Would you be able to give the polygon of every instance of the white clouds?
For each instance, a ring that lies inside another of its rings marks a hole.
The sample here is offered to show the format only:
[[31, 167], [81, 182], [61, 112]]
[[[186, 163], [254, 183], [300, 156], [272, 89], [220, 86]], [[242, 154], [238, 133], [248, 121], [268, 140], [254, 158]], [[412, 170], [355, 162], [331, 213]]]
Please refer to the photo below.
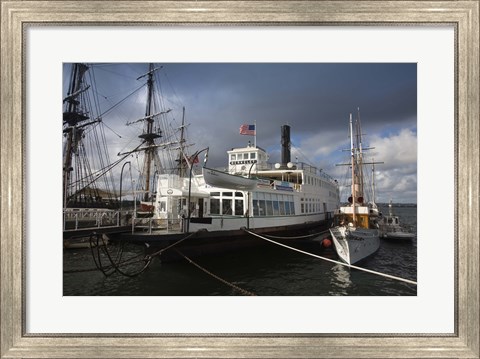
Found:
[[386, 202], [391, 198], [396, 202], [416, 202], [417, 184], [417, 137], [415, 132], [410, 129], [402, 129], [399, 133], [388, 137], [372, 136], [371, 143], [375, 153], [375, 159], [385, 163], [376, 167], [376, 190], [378, 202]]
[[370, 142], [371, 146], [376, 148], [372, 152], [376, 153], [375, 155], [380, 161], [380, 157], [385, 164], [383, 168], [387, 169], [400, 168], [404, 165], [408, 166], [414, 164], [416, 165], [417, 157], [417, 138], [415, 132], [407, 128], [401, 130], [398, 134], [387, 137], [380, 137], [380, 135], [375, 135], [371, 137]]
[[[388, 202], [391, 198], [396, 202], [416, 202], [417, 190], [417, 139], [416, 132], [410, 128], [403, 128], [396, 132], [385, 136], [380, 133], [369, 136], [365, 136], [364, 147], [373, 147], [373, 149], [365, 152], [365, 159], [369, 162], [384, 162], [375, 166], [375, 189], [377, 202]], [[323, 131], [319, 133], [313, 133], [300, 142], [300, 151], [309, 157], [310, 161], [318, 165], [337, 178], [341, 184], [347, 186], [343, 195], [348, 195], [349, 177], [345, 166], [334, 167], [339, 163], [348, 163], [349, 153], [341, 150], [349, 147], [349, 139], [346, 132], [336, 131], [327, 132]], [[371, 171], [366, 171], [366, 177], [371, 177]]]

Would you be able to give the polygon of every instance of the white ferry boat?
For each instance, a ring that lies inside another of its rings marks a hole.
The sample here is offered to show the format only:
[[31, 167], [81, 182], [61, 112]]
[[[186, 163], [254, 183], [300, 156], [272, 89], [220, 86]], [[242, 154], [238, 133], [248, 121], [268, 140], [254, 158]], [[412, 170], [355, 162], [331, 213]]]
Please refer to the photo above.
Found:
[[241, 148], [235, 148], [228, 152], [228, 171], [221, 171], [204, 167], [202, 174], [192, 176], [191, 180], [170, 174], [160, 175], [158, 181], [157, 199], [155, 213], [156, 217], [165, 221], [183, 217], [183, 228], [189, 232], [203, 230], [210, 232], [219, 232], [237, 230], [243, 227], [253, 230], [270, 231], [281, 231], [291, 229], [292, 226], [310, 227], [323, 224], [332, 217], [334, 210], [339, 206], [339, 190], [336, 182], [316, 168], [302, 163], [293, 163], [289, 161], [271, 166], [267, 161], [269, 155], [260, 147], [248, 146]]
[[177, 174], [164, 174], [158, 175], [156, 198], [153, 203], [154, 211], [151, 218], [143, 220], [142, 240], [146, 240], [150, 234], [150, 241], [162, 234], [167, 235], [197, 232], [202, 237], [232, 236], [240, 232], [244, 235], [243, 228], [262, 233], [271, 233], [292, 232], [298, 235], [318, 226], [327, 226], [335, 210], [339, 205], [339, 191], [337, 181], [313, 166], [302, 163], [291, 163], [290, 158], [290, 126], [282, 126], [283, 140], [282, 163], [272, 164], [268, 163], [268, 154], [264, 149], [250, 144], [245, 147], [231, 149], [228, 153], [228, 168], [224, 171], [203, 166], [201, 174], [182, 177]]

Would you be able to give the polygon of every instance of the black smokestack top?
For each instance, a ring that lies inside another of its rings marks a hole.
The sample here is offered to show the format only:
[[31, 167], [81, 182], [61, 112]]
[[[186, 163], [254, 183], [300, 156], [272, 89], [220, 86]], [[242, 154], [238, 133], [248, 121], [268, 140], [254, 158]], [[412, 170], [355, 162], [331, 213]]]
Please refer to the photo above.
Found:
[[290, 136], [290, 126], [288, 125], [283, 125], [281, 128], [281, 143], [282, 147], [281, 160], [283, 166], [286, 166], [287, 163], [291, 161], [291, 155], [290, 151], [291, 147]]

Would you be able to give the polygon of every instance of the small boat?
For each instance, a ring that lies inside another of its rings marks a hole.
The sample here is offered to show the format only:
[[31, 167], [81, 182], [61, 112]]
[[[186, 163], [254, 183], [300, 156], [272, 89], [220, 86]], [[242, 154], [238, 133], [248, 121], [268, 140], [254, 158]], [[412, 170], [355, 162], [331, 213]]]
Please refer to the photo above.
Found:
[[[352, 195], [348, 198], [350, 205], [342, 206], [335, 212], [334, 219], [334, 226], [330, 230], [335, 249], [340, 259], [344, 262], [351, 265], [360, 261], [375, 253], [380, 247], [379, 231], [371, 217], [377, 217], [376, 213], [372, 213], [370, 206], [364, 202], [363, 191], [363, 177], [362, 164], [363, 166], [361, 135], [362, 134], [359, 120], [356, 121], [356, 134], [353, 133], [353, 125], [352, 116], [350, 113], [350, 132], [351, 162], [347, 165], [351, 166], [351, 172], [352, 182], [351, 187]], [[358, 143], [354, 144], [354, 136]]]
[[205, 183], [213, 187], [230, 188], [230, 189], [250, 191], [257, 187], [257, 180], [250, 178], [231, 174], [217, 170], [205, 167], [203, 167], [202, 171]]
[[392, 200], [390, 200], [389, 205], [389, 213], [387, 216], [383, 216], [379, 222], [378, 222], [380, 234], [381, 238], [387, 239], [402, 240], [412, 240], [415, 236], [415, 234], [405, 231], [400, 224], [399, 217], [394, 214], [392, 208]]

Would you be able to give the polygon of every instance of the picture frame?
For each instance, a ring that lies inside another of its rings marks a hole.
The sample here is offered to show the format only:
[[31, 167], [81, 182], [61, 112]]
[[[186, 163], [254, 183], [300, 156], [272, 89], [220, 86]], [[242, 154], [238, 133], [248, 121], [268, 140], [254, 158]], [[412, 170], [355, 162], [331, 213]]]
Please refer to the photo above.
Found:
[[[479, 198], [480, 129], [479, 112], [479, 1], [258, 1], [57, 1], [5, 1], [1, 0], [1, 28], [2, 40], [1, 63], [1, 199], [0, 346], [2, 358], [54, 357], [85, 358], [237, 357], [281, 357], [296, 358], [319, 357], [349, 357], [356, 358], [397, 357], [480, 358], [479, 313]], [[195, 24], [258, 25], [282, 24], [288, 26], [329, 25], [390, 25], [395, 26], [451, 24], [455, 27], [456, 66], [455, 91], [455, 228], [455, 333], [410, 335], [380, 334], [221, 334], [169, 334], [147, 335], [131, 333], [125, 334], [60, 334], [50, 335], [26, 333], [25, 322], [26, 295], [25, 230], [25, 116], [26, 100], [25, 77], [25, 28], [30, 24], [65, 26], [71, 24], [97, 25], [162, 24], [184, 26]]]

